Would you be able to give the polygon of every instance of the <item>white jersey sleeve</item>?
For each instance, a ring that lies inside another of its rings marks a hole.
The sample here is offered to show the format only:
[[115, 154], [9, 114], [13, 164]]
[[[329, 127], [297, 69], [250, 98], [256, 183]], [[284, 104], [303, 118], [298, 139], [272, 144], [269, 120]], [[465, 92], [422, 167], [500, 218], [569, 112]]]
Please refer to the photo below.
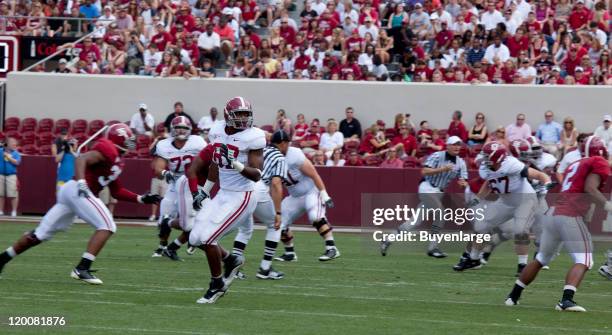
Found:
[[579, 160], [582, 158], [580, 152], [576, 149], [565, 154], [561, 161], [560, 161], [556, 172], [562, 174], [564, 173], [568, 166], [574, 162]]
[[225, 132], [225, 122], [219, 122], [214, 125], [209, 132], [209, 141], [215, 148], [215, 152], [213, 155], [213, 161], [219, 166], [219, 182], [220, 188], [231, 191], [253, 191], [255, 183], [244, 176], [230, 166], [228, 162], [224, 161], [221, 157], [220, 152], [220, 148], [222, 144], [226, 145], [230, 155], [235, 160], [245, 165], [248, 165], [248, 160], [249, 152], [255, 150], [263, 149], [266, 145], [265, 134], [261, 129], [254, 127], [246, 129], [230, 135]]
[[548, 153], [542, 153], [542, 154], [536, 161], [535, 159], [534, 165], [538, 170], [543, 171], [549, 169], [553, 169], [557, 163], [557, 159], [552, 155]]
[[487, 181], [491, 189], [496, 193], [534, 193], [535, 191], [528, 181], [524, 172], [526, 168], [525, 164], [521, 162], [516, 158], [508, 155], [497, 170], [493, 171], [487, 167], [481, 166], [479, 171], [480, 177]]
[[294, 197], [299, 197], [307, 194], [317, 189], [316, 188], [314, 182], [311, 178], [304, 175], [301, 170], [304, 163], [307, 159], [303, 152], [299, 148], [289, 147], [285, 158], [287, 166], [287, 178], [285, 182], [289, 194]]

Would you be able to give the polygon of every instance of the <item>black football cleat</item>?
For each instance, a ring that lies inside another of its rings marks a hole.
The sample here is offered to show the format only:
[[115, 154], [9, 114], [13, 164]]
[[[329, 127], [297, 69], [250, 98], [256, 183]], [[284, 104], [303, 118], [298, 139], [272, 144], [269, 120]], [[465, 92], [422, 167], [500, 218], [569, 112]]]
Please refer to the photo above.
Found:
[[481, 258], [481, 263], [484, 265], [488, 264], [490, 256], [491, 256], [491, 252], [483, 252]]
[[0, 263], [0, 278], [1, 278], [3, 267], [7, 264], [5, 263]]
[[163, 249], [162, 254], [162, 256], [166, 257], [174, 261], [183, 261], [178, 255], [176, 251], [177, 250], [170, 250], [166, 248], [167, 249]]
[[465, 259], [466, 258], [461, 258], [460, 262], [454, 266], [453, 265], [453, 270], [460, 272], [465, 270], [472, 269], [480, 269], [482, 266], [480, 260], [473, 260], [469, 258]]
[[387, 255], [387, 251], [391, 245], [391, 242], [387, 241], [384, 241], [380, 243], [380, 252], [382, 256], [386, 256]]
[[164, 249], [162, 248], [157, 248], [154, 252], [151, 257], [155, 258], [156, 257], [162, 257], [162, 254]]
[[555, 307], [556, 310], [559, 311], [582, 312], [586, 312], [586, 309], [582, 307], [577, 304], [572, 300], [563, 300], [558, 303]]
[[204, 296], [197, 300], [196, 303], [201, 304], [214, 304], [219, 298], [223, 296], [226, 292], [223, 288], [222, 284], [218, 285], [218, 286], [213, 283], [215, 282], [211, 280], [208, 291], [204, 294]]
[[223, 291], [227, 291], [227, 290], [235, 278], [240, 269], [244, 265], [244, 261], [243, 257], [231, 254], [223, 261], [224, 265], [224, 271], [223, 278], [224, 282]]
[[259, 268], [257, 272], [256, 277], [260, 279], [279, 280], [283, 278], [284, 278], [284, 273], [279, 271], [274, 270], [271, 266], [268, 270], [264, 270], [260, 268]]
[[[599, 268], [598, 273], [609, 280], [612, 280], [612, 266], [610, 265], [603, 265]], [[0, 267], [0, 273], [1, 271], [1, 265]]]
[[319, 261], [329, 261], [334, 259], [340, 257], [340, 253], [338, 249], [336, 248], [329, 248], [331, 249], [327, 249], [323, 255], [319, 257]]
[[278, 257], [275, 257], [274, 260], [285, 262], [297, 262], [298, 259], [297, 254], [293, 253], [284, 253], [284, 254]]
[[526, 264], [518, 264], [517, 267], [517, 271], [515, 275], [516, 278], [520, 277], [520, 275], [525, 267], [526, 267]]
[[92, 270], [86, 269], [82, 269], [74, 268], [71, 273], [71, 276], [73, 279], [80, 280], [87, 283], [94, 285], [100, 285], [104, 283], [98, 278], [91, 274]]
[[436, 258], [446, 258], [447, 256], [448, 255], [440, 250], [441, 249], [436, 248], [435, 249], [428, 251], [427, 254], [428, 256]]

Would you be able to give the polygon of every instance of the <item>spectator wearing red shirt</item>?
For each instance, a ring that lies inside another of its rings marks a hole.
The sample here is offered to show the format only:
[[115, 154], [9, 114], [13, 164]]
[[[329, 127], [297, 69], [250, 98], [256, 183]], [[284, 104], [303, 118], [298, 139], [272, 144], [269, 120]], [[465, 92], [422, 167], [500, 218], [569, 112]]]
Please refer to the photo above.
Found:
[[244, 28], [245, 32], [245, 35], [249, 36], [254, 45], [259, 49], [261, 45], [261, 39], [257, 34], [253, 32], [253, 27], [249, 25], [248, 25]]
[[577, 66], [575, 69], [575, 74], [574, 74], [576, 85], [589, 85], [589, 76], [585, 74], [583, 67]]
[[415, 156], [417, 147], [417, 141], [415, 137], [410, 134], [410, 127], [405, 123], [399, 126], [399, 135], [394, 137], [391, 143], [394, 150], [399, 150], [400, 155], [401, 157], [408, 156]]
[[159, 51], [165, 51], [167, 45], [172, 43], [173, 40], [171, 35], [166, 31], [165, 30], [163, 23], [159, 22], [158, 24], [157, 22], [156, 28], [157, 34], [154, 35], [151, 39], [151, 43], [155, 43], [157, 46]]
[[366, 134], [362, 140], [359, 147], [359, 152], [363, 154], [374, 154], [379, 152], [387, 147], [391, 142], [385, 138], [384, 132], [380, 131], [379, 126], [375, 124], [366, 130]]
[[426, 155], [428, 156], [435, 152], [439, 151], [444, 150], [446, 145], [443, 139], [440, 138], [439, 132], [436, 128], [432, 132], [432, 136], [431, 140], [426, 140], [423, 144], [427, 149]]
[[565, 65], [565, 69], [568, 75], [572, 75], [573, 76], [575, 72], [575, 68], [580, 65], [582, 57], [587, 54], [586, 49], [573, 45], [570, 48], [570, 50], [563, 63]]
[[319, 20], [318, 21], [319, 28], [323, 29], [323, 34], [326, 38], [327, 37], [332, 35], [333, 31], [339, 24], [339, 23], [330, 12], [328, 9], [325, 9], [320, 16]]
[[280, 34], [280, 36], [284, 39], [287, 44], [289, 44], [293, 45], [295, 42], [296, 32], [294, 28], [289, 25], [289, 22], [287, 17], [281, 19]]
[[533, 11], [528, 14], [528, 17], [526, 21], [528, 31], [532, 33], [534, 32], [538, 33], [542, 31], [542, 26], [540, 22], [538, 22], [536, 18], [536, 14]]
[[363, 162], [361, 158], [357, 152], [356, 151], [352, 151], [349, 155], [349, 157], [344, 166], [349, 166], [356, 167], [363, 166]]
[[304, 137], [299, 143], [300, 146], [305, 154], [309, 154], [314, 152], [318, 150], [320, 141], [320, 124], [318, 119], [314, 119], [311, 123], [308, 131]]
[[306, 49], [304, 45], [299, 46], [299, 55], [295, 60], [294, 65], [294, 69], [297, 70], [302, 71], [308, 69], [311, 61], [311, 59], [308, 55], [304, 54]]
[[190, 8], [188, 4], [183, 4], [178, 12], [176, 16], [175, 22], [176, 24], [181, 23], [184, 27], [185, 30], [189, 32], [193, 31], [196, 25], [195, 19], [191, 13], [191, 12]]
[[442, 21], [441, 24], [441, 30], [437, 33], [435, 37], [436, 45], [440, 50], [447, 50], [454, 36], [453, 32], [448, 29], [446, 21]]
[[91, 59], [95, 62], [101, 61], [101, 54], [99, 49], [97, 45], [93, 43], [92, 37], [88, 37], [83, 40], [83, 43], [73, 44], [75, 43], [69, 43], [62, 46], [61, 48], [66, 48], [68, 47], [81, 50], [79, 53], [79, 59], [85, 61]]
[[363, 39], [359, 36], [359, 32], [357, 28], [354, 28], [352, 32], [351, 36], [345, 40], [346, 48], [347, 52], [360, 52], [361, 50], [361, 46], [363, 42]]
[[514, 36], [507, 39], [505, 43], [509, 50], [511, 57], [518, 57], [521, 51], [527, 51], [529, 48], [529, 38], [525, 34], [524, 30], [522, 28], [518, 28]]
[[452, 114], [452, 120], [450, 124], [447, 132], [448, 136], [456, 136], [460, 138], [464, 143], [467, 142], [468, 134], [465, 126], [461, 120], [462, 116], [462, 112], [458, 110]]
[[188, 33], [185, 37], [185, 42], [183, 47], [188, 53], [194, 65], [199, 63], [199, 55], [200, 57], [199, 49], [195, 40], [192, 34]]
[[301, 114], [301, 113], [297, 115], [297, 122], [294, 127], [293, 136], [292, 141], [297, 142], [301, 141], [303, 139], [306, 134], [309, 127], [305, 120], [304, 114]]
[[242, 13], [242, 19], [243, 25], [248, 26], [254, 26], [259, 17], [260, 17], [261, 13], [260, 9], [255, 1], [247, 0], [242, 0], [239, 7]]
[[349, 76], [350, 74], [354, 80], [358, 80], [361, 79], [361, 70], [357, 63], [355, 62], [356, 58], [356, 56], [354, 53], [350, 53], [347, 57], [347, 61], [346, 63], [342, 65], [341, 72], [341, 76], [343, 80], [347, 80]]
[[228, 18], [224, 16], [219, 20], [219, 24], [214, 28], [214, 32], [218, 34], [220, 38], [220, 47], [221, 51], [225, 57], [226, 64], [231, 65], [230, 62], [234, 47], [234, 40], [235, 36], [234, 31], [228, 23]]
[[398, 157], [398, 153], [395, 149], [391, 149], [387, 151], [386, 159], [379, 165], [379, 167], [384, 168], [403, 168], [403, 166], [404, 162], [399, 158]]
[[423, 143], [423, 141], [430, 140], [432, 136], [433, 132], [432, 131], [429, 127], [428, 121], [424, 120], [420, 122], [420, 128], [418, 132], [417, 133], [417, 139], [419, 143]]
[[587, 24], [591, 15], [591, 11], [584, 6], [584, 0], [578, 0], [568, 19], [568, 22], [571, 28], [575, 31], [581, 30], [587, 28]]

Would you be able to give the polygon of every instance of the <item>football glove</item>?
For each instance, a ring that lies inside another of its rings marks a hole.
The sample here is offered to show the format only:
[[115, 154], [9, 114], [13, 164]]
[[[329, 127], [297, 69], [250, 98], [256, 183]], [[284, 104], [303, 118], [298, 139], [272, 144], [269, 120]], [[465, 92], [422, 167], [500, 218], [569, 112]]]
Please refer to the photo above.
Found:
[[199, 211], [202, 207], [202, 203], [205, 199], [209, 198], [209, 196], [205, 191], [200, 189], [192, 194], [193, 198], [193, 208], [195, 211]]
[[156, 194], [146, 193], [146, 194], [139, 196], [139, 202], [143, 203], [144, 204], [158, 204], [162, 199], [162, 197]]
[[161, 174], [162, 178], [169, 184], [173, 183], [176, 179], [176, 177], [172, 172], [167, 170], [163, 170]]
[[320, 193], [323, 204], [328, 208], [333, 208], [334, 206], [334, 202], [325, 190], [324, 190], [320, 192]]
[[91, 192], [85, 180], [83, 179], [81, 179], [77, 181], [78, 192], [78, 196], [88, 198]]

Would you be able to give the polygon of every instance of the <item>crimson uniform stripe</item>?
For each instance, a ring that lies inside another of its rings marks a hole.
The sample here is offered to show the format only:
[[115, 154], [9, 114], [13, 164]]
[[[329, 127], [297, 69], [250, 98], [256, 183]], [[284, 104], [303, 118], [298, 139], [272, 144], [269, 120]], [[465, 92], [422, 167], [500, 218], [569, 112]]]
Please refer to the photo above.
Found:
[[106, 215], [102, 209], [100, 209], [98, 205], [94, 201], [89, 198], [85, 198], [86, 200], [90, 202], [102, 217], [104, 220], [109, 230], [112, 230], [111, 225]]
[[179, 186], [179, 206], [180, 208], [179, 219], [181, 222], [183, 227], [185, 227], [187, 211], [186, 210], [186, 205], [184, 197], [185, 181], [184, 179], [183, 181]]
[[225, 230], [240, 216], [246, 207], [249, 201], [251, 196], [251, 192], [249, 191], [245, 193], [245, 197], [242, 202], [237, 211], [232, 214], [211, 236], [204, 244], [208, 244], [218, 238], [221, 233]]

